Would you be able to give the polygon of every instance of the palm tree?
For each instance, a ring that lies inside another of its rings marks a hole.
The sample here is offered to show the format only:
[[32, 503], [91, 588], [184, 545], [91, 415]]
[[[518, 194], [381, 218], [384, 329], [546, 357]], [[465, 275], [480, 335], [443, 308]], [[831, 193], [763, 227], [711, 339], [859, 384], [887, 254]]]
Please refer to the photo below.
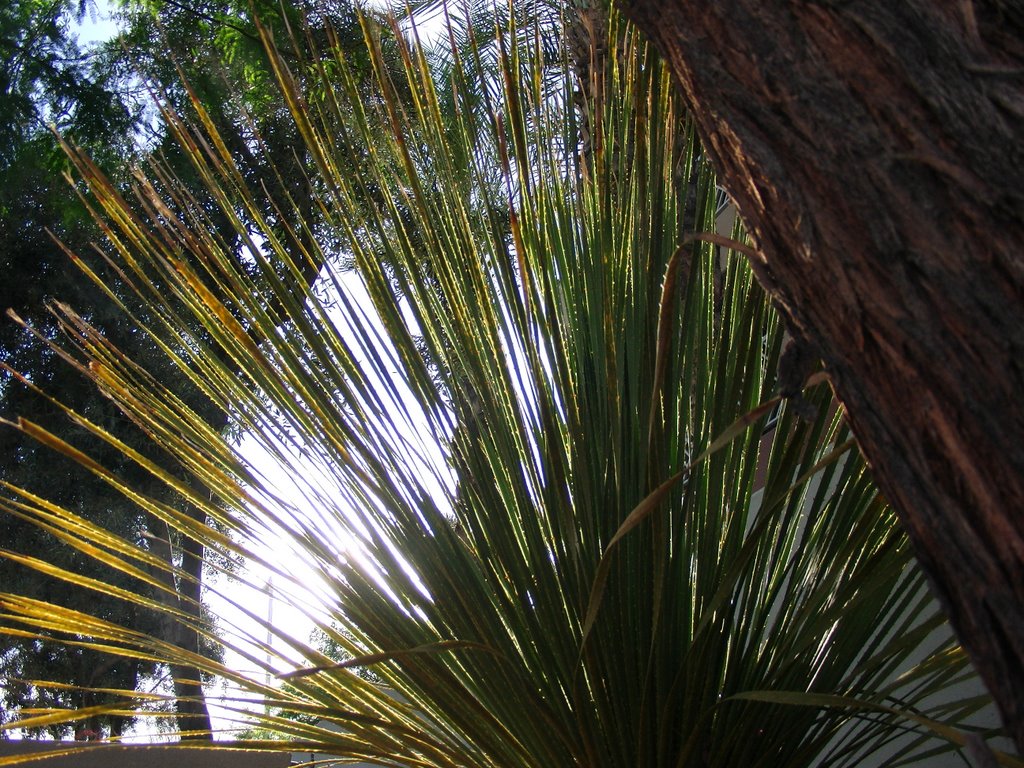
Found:
[[[878, 496], [827, 388], [815, 377], [807, 383], [808, 418], [774, 395], [784, 329], [750, 272], [740, 225], [725, 233], [714, 179], [660, 62], [633, 31], [611, 17], [602, 93], [585, 119], [601, 137], [583, 163], [569, 65], [555, 90], [540, 30], [498, 30], [496, 82], [473, 48], [456, 48], [446, 81], [453, 109], [444, 111], [428, 60], [415, 44], [402, 49], [407, 83], [388, 78], [375, 30], [367, 25], [365, 54], [378, 76], [371, 92], [357, 82], [345, 55], [309, 62], [300, 83], [264, 32], [282, 90], [312, 160], [307, 181], [318, 202], [317, 227], [331, 237], [283, 236], [261, 190], [248, 187], [200, 102], [195, 124], [165, 115], [247, 252], [242, 260], [157, 162], [138, 177], [135, 201], [124, 200], [83, 155], [68, 147], [108, 232], [107, 254], [152, 312], [142, 331], [292, 479], [278, 489], [244, 453], [206, 425], [170, 390], [104, 340], [70, 306], [54, 306], [67, 332], [67, 355], [167, 451], [167, 466], [124, 452], [218, 523], [212, 528], [132, 489], [53, 434], [22, 421], [19, 428], [78, 460], [182, 535], [258, 562], [347, 658], [339, 663], [240, 604], [248, 619], [226, 643], [257, 668], [268, 650], [291, 669], [284, 687], [105, 621], [6, 594], [0, 597], [5, 631], [52, 631], [106, 651], [191, 665], [230, 680], [244, 692], [228, 706], [287, 737], [263, 748], [308, 749], [400, 766], [844, 766], [895, 743], [893, 761], [922, 759], [938, 748], [927, 733], [896, 743], [907, 728], [927, 725], [962, 744], [964, 735], [935, 721], [960, 722], [984, 700], [934, 704], [933, 695], [970, 675], [960, 649], [932, 634], [942, 623], [887, 504]], [[11, 489], [1, 508], [45, 527], [91, 556], [162, 587], [144, 568], [169, 568], [145, 550], [34, 496]], [[185, 610], [172, 616], [193, 631], [214, 634], [206, 621]], [[114, 588], [61, 571], [58, 576], [112, 594]], [[300, 278], [308, 264], [324, 265], [315, 286]], [[100, 427], [70, 412], [75, 424], [111, 441]], [[271, 707], [254, 715], [246, 704], [255, 693]], [[26, 723], [82, 713], [27, 716]], [[365, 157], [362, 173], [342, 171]]]

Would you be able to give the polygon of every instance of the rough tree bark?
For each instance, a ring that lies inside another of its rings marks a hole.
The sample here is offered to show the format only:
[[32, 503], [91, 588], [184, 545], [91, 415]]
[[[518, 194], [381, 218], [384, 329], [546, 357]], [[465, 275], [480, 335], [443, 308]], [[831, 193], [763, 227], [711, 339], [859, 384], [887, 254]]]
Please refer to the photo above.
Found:
[[880, 486], [898, 511], [918, 556], [967, 651], [996, 700], [1017, 748], [1024, 753], [1024, 256], [1024, 8], [1018, 0], [626, 0], [626, 12], [661, 48], [693, 110], [708, 150], [749, 228], [761, 258], [753, 266], [785, 314], [794, 333], [822, 358]]

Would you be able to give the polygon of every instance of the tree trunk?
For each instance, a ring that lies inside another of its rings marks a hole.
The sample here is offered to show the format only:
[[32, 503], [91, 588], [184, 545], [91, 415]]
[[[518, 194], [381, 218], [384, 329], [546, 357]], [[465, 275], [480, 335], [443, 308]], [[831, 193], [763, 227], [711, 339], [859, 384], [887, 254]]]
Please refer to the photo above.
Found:
[[878, 482], [895, 507], [955, 630], [992, 694], [1019, 751], [1024, 751], [1024, 257], [1024, 10], [1020, 0], [627, 0], [626, 12], [659, 46], [693, 110], [709, 153], [746, 222], [761, 258], [752, 260], [759, 278], [780, 306], [794, 335], [820, 355]]
[[[193, 665], [171, 664], [170, 671], [174, 690], [176, 714], [175, 723], [178, 730], [187, 733], [181, 740], [213, 740], [212, 723], [201, 682], [201, 671]], [[181, 577], [176, 578], [168, 571], [156, 571], [153, 575], [163, 580], [171, 592], [160, 594], [158, 598], [175, 609], [199, 619], [201, 608], [204, 549], [202, 544], [182, 534], [180, 538]], [[158, 638], [198, 656], [202, 651], [198, 633], [184, 624], [171, 613], [164, 615]], [[150, 540], [154, 552], [170, 565], [175, 562], [171, 541], [172, 536], [170, 527], [154, 518], [151, 522], [164, 534]], [[192, 514], [200, 514], [193, 507]]]
[[[198, 667], [185, 665], [172, 665], [170, 670], [173, 680], [176, 703], [178, 728], [184, 733], [183, 740], [213, 740], [212, 723], [202, 685], [202, 678]], [[179, 608], [199, 618], [202, 600], [202, 576], [204, 560], [204, 544], [181, 534], [182, 569], [187, 576], [178, 580]], [[202, 655], [200, 638], [197, 632], [178, 623], [180, 635], [177, 641], [178, 646], [197, 655]], [[194, 515], [200, 515], [199, 510], [193, 510]]]

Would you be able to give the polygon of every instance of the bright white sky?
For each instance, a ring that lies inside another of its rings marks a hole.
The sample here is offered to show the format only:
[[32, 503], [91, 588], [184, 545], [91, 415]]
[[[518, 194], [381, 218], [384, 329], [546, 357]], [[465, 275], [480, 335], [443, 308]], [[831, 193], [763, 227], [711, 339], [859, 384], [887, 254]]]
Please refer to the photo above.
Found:
[[[302, 643], [308, 643], [314, 624], [312, 616], [330, 623], [332, 595], [324, 590], [324, 577], [302, 556], [301, 547], [284, 532], [278, 537], [271, 537], [258, 552], [293, 577], [287, 583], [251, 562], [237, 580], [222, 578], [210, 585], [208, 600], [211, 610], [222, 620], [224, 630], [232, 626], [272, 645], [275, 655], [270, 661], [275, 671], [290, 671], [297, 659], [281, 636], [285, 632]], [[282, 467], [277, 459], [265, 450], [258, 435], [250, 434], [243, 438], [239, 450], [246, 460], [265, 478], [267, 489], [281, 500], [300, 500], [301, 506], [290, 511], [294, 518], [311, 524], [323, 540], [332, 542], [338, 549], [338, 558], [360, 558], [359, 543], [346, 533], [342, 519], [348, 512], [336, 500], [344, 498], [329, 470], [299, 458], [290, 467]], [[433, 479], [445, 474], [445, 461], [421, 414], [419, 424], [404, 424], [401, 419], [395, 419], [401, 438], [426, 460], [417, 474], [428, 487], [433, 483], [435, 498], [443, 498], [443, 489]], [[338, 282], [353, 303], [370, 318], [375, 318], [370, 300], [358, 275], [350, 271], [339, 276]], [[278, 637], [272, 637], [244, 615], [238, 604], [271, 621]], [[225, 662], [234, 669], [259, 676], [263, 674], [237, 654], [231, 654]], [[342, 336], [353, 337], [344, 330], [349, 322], [336, 310], [331, 317]], [[414, 415], [420, 412], [411, 395], [407, 393], [402, 398], [402, 405]], [[383, 335], [382, 325], [370, 322], [378, 337]], [[322, 499], [323, 508], [313, 508], [316, 498]]]
[[94, 43], [106, 41], [115, 35], [118, 27], [110, 17], [111, 11], [108, 0], [95, 0], [95, 7], [88, 8], [82, 23], [78, 28], [78, 37], [79, 43], [83, 48]]

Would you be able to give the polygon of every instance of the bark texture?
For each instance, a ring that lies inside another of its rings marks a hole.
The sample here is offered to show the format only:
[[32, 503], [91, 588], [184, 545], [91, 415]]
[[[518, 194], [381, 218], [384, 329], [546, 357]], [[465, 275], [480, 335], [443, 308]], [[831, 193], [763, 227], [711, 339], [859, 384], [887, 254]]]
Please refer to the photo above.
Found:
[[951, 622], [994, 697], [1019, 751], [1024, 747], [1024, 256], [1024, 4], [1012, 0], [627, 0], [625, 10], [662, 50], [694, 112], [707, 148], [746, 222], [761, 256], [753, 266], [787, 317], [790, 330], [822, 358], [883, 492], [896, 507]]

